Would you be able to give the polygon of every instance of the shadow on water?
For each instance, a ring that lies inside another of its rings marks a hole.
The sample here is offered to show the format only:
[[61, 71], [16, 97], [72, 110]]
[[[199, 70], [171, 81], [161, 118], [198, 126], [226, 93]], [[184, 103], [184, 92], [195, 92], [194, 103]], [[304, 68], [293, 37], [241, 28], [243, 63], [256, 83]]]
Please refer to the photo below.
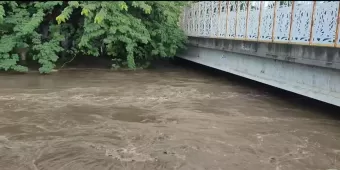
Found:
[[232, 82], [241, 87], [246, 88], [250, 88], [260, 93], [266, 93], [278, 99], [279, 100], [284, 101], [292, 105], [309, 111], [313, 111], [313, 114], [321, 114], [332, 119], [340, 120], [340, 107], [307, 97], [291, 92], [278, 88], [271, 86], [258, 82], [229, 73], [219, 70], [206, 66], [192, 62], [176, 57], [171, 63], [186, 70], [190, 72], [196, 72], [203, 75], [203, 76], [212, 77], [217, 80], [223, 82], [228, 83]]

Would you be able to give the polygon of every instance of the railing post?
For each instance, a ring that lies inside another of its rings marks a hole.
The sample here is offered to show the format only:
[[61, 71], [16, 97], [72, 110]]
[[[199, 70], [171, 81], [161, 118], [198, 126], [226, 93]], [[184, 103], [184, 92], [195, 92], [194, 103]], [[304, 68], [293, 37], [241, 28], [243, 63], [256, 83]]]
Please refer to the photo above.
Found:
[[240, 1], [235, 1], [236, 10], [235, 23], [235, 32], [234, 39], [237, 39], [237, 20], [238, 18], [239, 6], [238, 7], [239, 3], [238, 2]]
[[187, 30], [187, 22], [186, 24], [187, 18], [186, 20], [187, 14], [187, 7], [184, 8], [183, 20], [183, 24], [185, 32], [185, 33], [189, 32]]
[[288, 40], [288, 44], [290, 44], [291, 40], [292, 32], [292, 27], [294, 15], [294, 9], [295, 3], [294, 2], [296, 1], [292, 1], [292, 7], [290, 21], [289, 36]]
[[210, 18], [209, 16], [210, 22], [210, 32], [209, 37], [214, 37], [213, 34], [214, 34], [212, 29], [213, 27], [212, 23], [213, 23], [212, 19], [213, 21], [214, 9], [214, 2], [216, 1], [210, 1], [210, 5], [211, 9], [210, 8], [211, 13], [210, 11]]
[[201, 7], [200, 2], [199, 0], [197, 3], [198, 8], [197, 11], [197, 17], [196, 22], [197, 22], [195, 26], [197, 26], [196, 37], [199, 37], [200, 33], [200, 29], [201, 25], [200, 20], [201, 22], [200, 17], [200, 13], [201, 9], [200, 11]]
[[203, 1], [204, 6], [203, 15], [203, 36], [206, 36], [206, 26], [207, 28], [206, 21], [206, 7], [207, 9], [205, 1]]
[[221, 1], [219, 1], [218, 12], [219, 10], [218, 15], [218, 21], [215, 22], [218, 22], [217, 27], [217, 37], [221, 38], [220, 37], [220, 24], [221, 26], [220, 21], [221, 6]]
[[197, 19], [198, 18], [197, 15], [197, 9], [198, 11], [197, 7], [198, 9], [197, 4], [196, 2], [193, 6], [194, 6], [194, 17], [196, 17], [192, 20], [194, 21], [193, 24], [194, 36], [197, 36], [197, 30], [198, 30], [196, 26], [198, 22]]
[[260, 38], [260, 34], [261, 20], [263, 6], [263, 1], [261, 1], [260, 4], [259, 21], [258, 26], [258, 35], [257, 40], [258, 42]]
[[273, 20], [272, 35], [272, 42], [274, 42], [275, 31], [276, 19], [276, 15], [277, 1], [274, 1], [274, 13]]
[[247, 36], [248, 26], [248, 22], [249, 14], [250, 6], [249, 8], [250, 4], [250, 1], [248, 0], [247, 3], [247, 7], [246, 20], [245, 36], [245, 40], [247, 40]]
[[229, 7], [229, 2], [231, 1], [226, 1], [226, 37], [228, 37], [228, 21]]
[[313, 42], [313, 29], [315, 16], [316, 2], [317, 1], [313, 1], [312, 17], [311, 23], [310, 36], [309, 44], [310, 46]]
[[340, 18], [340, 2], [339, 0], [338, 12], [337, 19], [336, 23], [337, 22], [336, 32], [335, 36], [335, 40], [334, 47], [338, 47], [338, 41], [339, 35], [339, 31], [340, 25], [339, 27], [340, 21], [339, 22]]

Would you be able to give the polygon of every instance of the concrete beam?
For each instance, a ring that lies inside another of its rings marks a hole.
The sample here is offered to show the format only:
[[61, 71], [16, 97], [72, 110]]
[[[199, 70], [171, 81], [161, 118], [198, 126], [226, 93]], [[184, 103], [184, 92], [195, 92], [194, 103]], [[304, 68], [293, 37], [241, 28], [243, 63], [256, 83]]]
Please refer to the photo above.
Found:
[[[335, 56], [330, 60], [338, 64], [339, 55], [337, 50], [335, 54], [327, 51], [327, 55], [323, 53], [328, 50], [318, 51], [324, 55], [313, 62], [315, 63], [307, 63], [308, 59], [303, 57], [311, 53], [303, 47], [296, 47], [286, 48], [287, 52], [280, 54], [284, 50], [271, 50], [268, 44], [260, 44], [256, 47], [250, 47], [248, 52], [239, 52], [246, 47], [237, 46], [238, 43], [242, 44], [242, 42], [231, 42], [210, 40], [202, 40], [201, 42], [215, 42], [203, 45], [211, 47], [199, 47], [190, 45], [187, 50], [179, 54], [178, 57], [204, 65], [224, 71], [253, 80], [276, 87], [302, 95], [328, 103], [338, 106], [340, 106], [340, 71], [331, 67], [339, 67], [336, 64], [326, 65], [327, 58], [323, 57], [325, 56]], [[293, 54], [297, 56], [294, 61], [282, 59], [285, 54]], [[267, 51], [273, 51], [278, 57], [274, 58], [270, 56], [263, 56], [269, 52]], [[317, 66], [317, 65], [322, 63], [323, 67]], [[249, 51], [256, 49], [255, 53]], [[222, 45], [218, 42], [225, 42]], [[293, 53], [291, 49], [295, 49]], [[314, 51], [315, 55], [318, 53]], [[295, 50], [300, 49], [301, 51]], [[262, 46], [267, 46], [266, 48]]]
[[189, 37], [189, 45], [196, 47], [201, 47], [235, 53], [244, 54], [267, 58], [284, 61], [309, 65], [328, 68], [336, 69], [340, 69], [340, 48], [322, 47], [318, 47], [297, 45], [285, 44], [264, 43], [244, 41], [234, 40], [219, 39], [205, 38]]

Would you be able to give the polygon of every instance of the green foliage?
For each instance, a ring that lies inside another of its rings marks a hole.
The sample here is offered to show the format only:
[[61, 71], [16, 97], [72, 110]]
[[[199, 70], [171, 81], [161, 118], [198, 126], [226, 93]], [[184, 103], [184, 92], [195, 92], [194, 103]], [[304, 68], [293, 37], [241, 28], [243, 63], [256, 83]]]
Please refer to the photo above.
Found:
[[183, 8], [188, 2], [158, 1], [65, 1], [1, 1], [0, 6], [0, 70], [28, 71], [25, 66], [20, 65], [20, 61], [28, 59], [36, 61], [41, 65], [39, 71], [42, 73], [48, 73], [55, 67], [60, 57], [69, 57], [86, 55], [99, 56], [110, 56], [113, 60], [113, 67], [127, 67], [134, 69], [147, 66], [149, 61], [161, 57], [173, 57], [178, 49], [184, 47], [186, 37], [178, 25], [180, 15]]

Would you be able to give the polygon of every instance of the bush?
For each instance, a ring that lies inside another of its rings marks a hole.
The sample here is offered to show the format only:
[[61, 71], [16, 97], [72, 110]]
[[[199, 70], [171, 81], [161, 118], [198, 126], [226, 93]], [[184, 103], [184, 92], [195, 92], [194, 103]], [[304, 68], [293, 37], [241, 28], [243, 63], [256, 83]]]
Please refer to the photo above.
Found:
[[183, 47], [186, 40], [184, 33], [179, 26], [179, 17], [183, 8], [188, 2], [156, 1], [50, 1], [45, 2], [35, 1], [1, 1], [0, 6], [0, 70], [13, 70], [23, 72], [28, 70], [24, 63], [28, 58], [37, 62], [42, 66], [38, 69], [42, 73], [49, 73], [56, 65], [57, 61], [61, 59], [65, 60], [71, 57], [76, 56], [81, 57], [82, 55], [101, 56], [110, 56], [114, 61], [113, 66], [116, 67], [126, 66], [132, 69], [145, 66], [148, 61], [161, 57], [171, 57], [175, 55], [177, 50]]

